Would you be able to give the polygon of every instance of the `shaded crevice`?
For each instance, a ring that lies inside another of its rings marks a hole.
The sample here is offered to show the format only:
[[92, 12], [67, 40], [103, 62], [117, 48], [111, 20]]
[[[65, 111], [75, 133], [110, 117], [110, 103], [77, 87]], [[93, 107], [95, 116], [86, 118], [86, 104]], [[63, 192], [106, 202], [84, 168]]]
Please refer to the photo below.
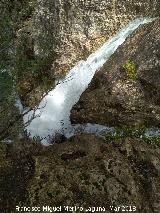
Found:
[[28, 155], [24, 156], [24, 152], [22, 157], [20, 153], [20, 155], [15, 152], [10, 150], [10, 146], [7, 150], [7, 156], [6, 156], [8, 164], [4, 169], [1, 169], [0, 174], [0, 212], [5, 213], [11, 212], [15, 210], [15, 206], [20, 202], [26, 201], [25, 200], [27, 196], [27, 192], [26, 189], [28, 182], [33, 175], [34, 173], [34, 162], [32, 158]]
[[75, 152], [74, 152], [70, 154], [66, 153], [65, 153], [61, 155], [61, 159], [65, 161], [72, 160], [74, 160], [87, 156], [86, 153], [86, 152], [80, 150]]

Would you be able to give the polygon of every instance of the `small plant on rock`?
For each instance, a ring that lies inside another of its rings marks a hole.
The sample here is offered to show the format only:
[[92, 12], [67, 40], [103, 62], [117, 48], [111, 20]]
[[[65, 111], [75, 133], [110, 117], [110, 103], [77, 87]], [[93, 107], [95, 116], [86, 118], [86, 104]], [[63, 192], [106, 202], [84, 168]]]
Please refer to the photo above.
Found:
[[136, 67], [135, 63], [131, 60], [127, 60], [125, 63], [125, 65], [124, 63], [122, 67], [123, 69], [123, 70], [129, 79], [130, 79], [134, 80], [136, 76]]

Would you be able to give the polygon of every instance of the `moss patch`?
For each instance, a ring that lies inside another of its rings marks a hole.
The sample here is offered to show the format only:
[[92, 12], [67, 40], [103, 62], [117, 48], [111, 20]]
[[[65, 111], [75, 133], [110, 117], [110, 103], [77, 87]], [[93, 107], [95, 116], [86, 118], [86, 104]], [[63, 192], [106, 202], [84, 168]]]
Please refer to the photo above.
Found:
[[122, 66], [122, 68], [125, 73], [129, 79], [133, 79], [134, 80], [136, 76], [136, 67], [135, 63], [131, 60], [127, 60]]

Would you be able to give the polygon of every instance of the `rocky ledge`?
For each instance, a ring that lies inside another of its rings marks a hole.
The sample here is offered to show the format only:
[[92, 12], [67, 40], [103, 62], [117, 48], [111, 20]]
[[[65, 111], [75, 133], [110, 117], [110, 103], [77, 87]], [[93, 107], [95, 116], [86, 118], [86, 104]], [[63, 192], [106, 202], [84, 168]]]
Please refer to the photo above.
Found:
[[95, 123], [113, 126], [127, 125], [134, 126], [139, 126], [143, 125], [150, 126], [160, 126], [160, 20], [159, 18], [151, 23], [142, 26], [131, 35], [118, 49], [95, 75], [86, 91], [81, 96], [79, 101], [73, 108], [71, 112], [71, 119], [72, 123]]
[[[0, 144], [0, 193], [1, 197], [0, 204], [0, 210], [4, 213], [4, 204], [7, 212], [15, 212], [15, 206], [53, 206], [74, 206], [86, 208], [93, 207], [104, 207], [107, 213], [112, 212], [110, 205], [114, 207], [123, 206], [135, 206], [137, 210], [136, 213], [144, 213], [159, 212], [160, 200], [160, 149], [156, 146], [147, 144], [141, 140], [131, 139], [127, 138], [123, 140], [108, 142], [104, 138], [89, 134], [80, 134], [71, 138], [66, 142], [47, 147], [43, 147], [30, 141], [15, 143], [8, 145]], [[62, 212], [66, 212], [63, 208]]]

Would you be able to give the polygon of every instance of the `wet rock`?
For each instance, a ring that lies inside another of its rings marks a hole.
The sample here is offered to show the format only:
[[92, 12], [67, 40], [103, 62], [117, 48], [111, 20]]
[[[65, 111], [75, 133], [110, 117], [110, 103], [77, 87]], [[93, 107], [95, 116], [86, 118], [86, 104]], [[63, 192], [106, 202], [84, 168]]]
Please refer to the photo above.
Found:
[[140, 140], [129, 139], [121, 140], [118, 142], [107, 143], [103, 138], [88, 134], [80, 134], [69, 139], [67, 143], [56, 144], [47, 148], [41, 154], [34, 157], [35, 167], [35, 172], [27, 187], [27, 200], [23, 203], [32, 206], [44, 206], [42, 205], [55, 206], [80, 206], [84, 208], [84, 209], [90, 206], [98, 206], [105, 207], [107, 212], [112, 212], [110, 206], [116, 207], [121, 205], [128, 206], [136, 206], [137, 210], [136, 213], [145, 213], [158, 212], [160, 203], [160, 188], [159, 184], [160, 180], [160, 149], [152, 145], [149, 145]]
[[71, 112], [71, 119], [72, 123], [95, 123], [113, 126], [125, 125], [136, 126], [146, 125], [147, 126], [160, 126], [160, 51], [160, 20], [156, 19], [155, 21], [141, 27], [127, 39], [110, 58], [94, 77], [89, 87], [81, 96], [80, 100], [73, 108]]

